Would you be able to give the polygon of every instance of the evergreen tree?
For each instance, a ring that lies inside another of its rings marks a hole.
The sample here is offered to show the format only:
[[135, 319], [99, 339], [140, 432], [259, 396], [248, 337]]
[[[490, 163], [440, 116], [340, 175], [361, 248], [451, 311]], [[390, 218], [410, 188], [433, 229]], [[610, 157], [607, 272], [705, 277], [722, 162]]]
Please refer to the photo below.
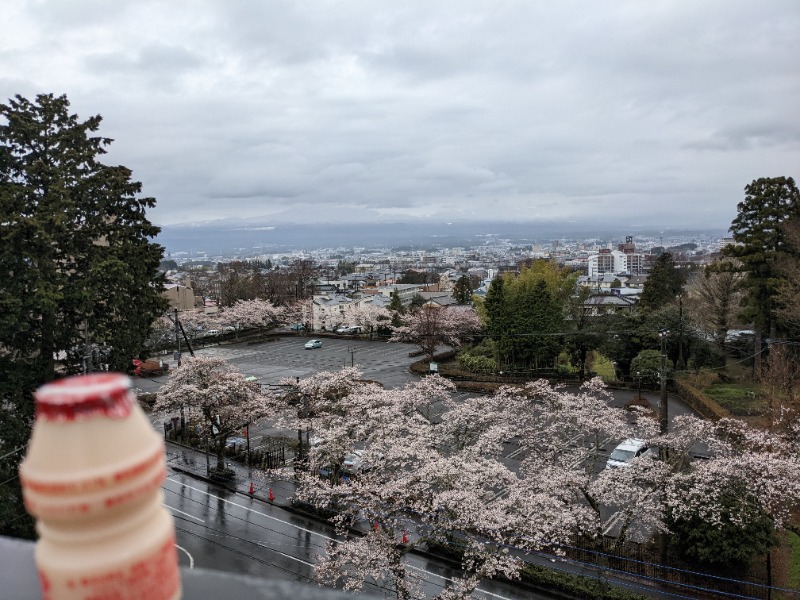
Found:
[[785, 230], [781, 225], [790, 219], [800, 217], [800, 193], [792, 177], [758, 178], [745, 187], [746, 197], [738, 206], [738, 213], [730, 228], [736, 245], [727, 246], [724, 250], [725, 255], [738, 258], [746, 275], [743, 284], [747, 292], [745, 310], [741, 316], [747, 322], [751, 322], [759, 332], [774, 335], [779, 327], [775, 312], [776, 307], [775, 298], [783, 278], [778, 263], [782, 254], [790, 250]]
[[397, 290], [397, 288], [390, 293], [390, 302], [387, 308], [392, 314], [392, 324], [395, 326], [400, 326], [400, 315], [404, 314], [405, 310]]
[[644, 311], [654, 311], [673, 301], [675, 297], [682, 293], [685, 278], [683, 274], [676, 266], [671, 253], [665, 252], [659, 256], [652, 268], [642, 290], [638, 306]]
[[466, 304], [470, 301], [472, 294], [472, 288], [470, 280], [466, 275], [463, 275], [455, 282], [452, 294], [455, 300], [460, 304]]
[[515, 360], [531, 367], [540, 369], [553, 367], [560, 350], [560, 340], [555, 334], [563, 329], [563, 307], [560, 301], [551, 291], [545, 279], [540, 279], [531, 285], [523, 285], [516, 293], [512, 304], [513, 310], [513, 329], [515, 336], [513, 341]]
[[[0, 125], [0, 297], [0, 392], [0, 421], [5, 425], [0, 440], [0, 456], [25, 445], [33, 417], [32, 390], [57, 376], [57, 361], [87, 341], [111, 346], [110, 369], [127, 370], [133, 357], [137, 357], [156, 317], [167, 308], [161, 296], [164, 275], [158, 271], [163, 249], [150, 241], [160, 231], [145, 218], [145, 209], [155, 206], [154, 198], [138, 198], [142, 185], [131, 180], [131, 171], [122, 166], [106, 166], [98, 160], [111, 140], [93, 135], [102, 121], [98, 115], [83, 121], [70, 112], [67, 97], [39, 94], [33, 102], [19, 96], [0, 106], [0, 114], [6, 122]], [[24, 517], [14, 518], [7, 527], [9, 512], [21, 512], [17, 479], [0, 486], [0, 534], [33, 535]], [[15, 473], [20, 453], [15, 453], [0, 464], [0, 480], [7, 481], [7, 473]], [[62, 365], [67, 371], [79, 369], [80, 365]]]
[[564, 326], [569, 335], [565, 339], [565, 348], [570, 358], [572, 365], [578, 369], [579, 380], [583, 381], [586, 376], [586, 365], [589, 353], [599, 347], [603, 339], [598, 333], [602, 317], [590, 316], [584, 308], [584, 304], [591, 294], [589, 288], [581, 287], [570, 298], [566, 306], [566, 315]]
[[485, 330], [490, 339], [495, 342], [498, 353], [497, 361], [499, 365], [509, 359], [511, 350], [510, 344], [511, 322], [510, 306], [506, 297], [505, 280], [504, 276], [497, 276], [491, 282], [483, 303], [483, 308], [486, 320]]

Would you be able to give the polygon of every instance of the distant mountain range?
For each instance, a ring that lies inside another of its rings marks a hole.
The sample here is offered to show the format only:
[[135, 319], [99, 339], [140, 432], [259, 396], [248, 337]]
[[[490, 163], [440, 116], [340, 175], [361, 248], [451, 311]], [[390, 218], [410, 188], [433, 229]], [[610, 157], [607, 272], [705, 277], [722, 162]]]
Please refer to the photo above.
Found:
[[518, 245], [545, 243], [559, 239], [583, 240], [596, 239], [621, 243], [626, 235], [669, 238], [716, 235], [720, 237], [727, 234], [720, 230], [663, 229], [652, 226], [628, 226], [621, 224], [486, 222], [415, 222], [332, 224], [262, 224], [251, 221], [228, 219], [210, 222], [165, 226], [155, 241], [165, 247], [166, 254], [195, 256], [199, 255], [218, 256], [269, 254], [325, 248], [387, 248], [410, 247], [421, 249], [480, 245], [495, 239], [507, 239]]

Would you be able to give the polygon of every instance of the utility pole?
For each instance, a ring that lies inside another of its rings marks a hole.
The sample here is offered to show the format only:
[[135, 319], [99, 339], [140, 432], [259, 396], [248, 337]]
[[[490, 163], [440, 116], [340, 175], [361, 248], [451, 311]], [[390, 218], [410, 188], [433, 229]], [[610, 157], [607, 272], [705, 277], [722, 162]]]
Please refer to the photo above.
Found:
[[679, 333], [678, 354], [677, 365], [678, 369], [685, 369], [686, 365], [683, 352], [683, 321], [682, 298], [682, 294], [678, 295], [679, 303]]
[[666, 381], [667, 383], [666, 372], [666, 341], [670, 330], [662, 329], [659, 333], [661, 340], [660, 386], [659, 414], [660, 426], [660, 430], [662, 434], [666, 434], [668, 430], [668, 417], [667, 394]]
[[85, 330], [84, 333], [84, 345], [83, 368], [83, 374], [87, 374], [92, 372], [93, 368], [92, 361], [92, 352], [90, 346], [89, 341], [88, 318], [84, 323]]
[[181, 367], [181, 358], [180, 335], [180, 327], [178, 317], [178, 311], [177, 306], [174, 310], [174, 325], [175, 329], [176, 351], [174, 355], [174, 358], [177, 363], [177, 367]]
[[350, 353], [351, 357], [351, 367], [354, 367], [354, 354], [359, 350], [356, 348], [352, 347], [348, 347], [347, 350]]

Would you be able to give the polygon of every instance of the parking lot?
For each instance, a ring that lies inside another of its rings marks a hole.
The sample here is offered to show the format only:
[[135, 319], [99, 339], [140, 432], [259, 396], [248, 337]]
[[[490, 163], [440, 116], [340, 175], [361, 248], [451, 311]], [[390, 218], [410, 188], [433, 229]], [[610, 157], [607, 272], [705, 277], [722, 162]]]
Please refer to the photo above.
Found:
[[[194, 351], [197, 356], [212, 356], [224, 358], [245, 375], [255, 377], [262, 385], [269, 386], [276, 385], [284, 378], [306, 377], [321, 371], [334, 371], [351, 364], [361, 369], [365, 379], [378, 381], [388, 388], [401, 387], [414, 379], [407, 366], [420, 358], [408, 356], [417, 347], [405, 344], [342, 338], [319, 338], [303, 335], [289, 334], [283, 337], [273, 338], [268, 341], [257, 343], [236, 343], [210, 346]], [[153, 378], [136, 378], [133, 385], [146, 392], [156, 391], [165, 377]], [[322, 348], [305, 349], [304, 344], [312, 339], [321, 339]], [[176, 365], [172, 353], [159, 357], [173, 369]], [[183, 358], [189, 358], [188, 352], [184, 352]]]

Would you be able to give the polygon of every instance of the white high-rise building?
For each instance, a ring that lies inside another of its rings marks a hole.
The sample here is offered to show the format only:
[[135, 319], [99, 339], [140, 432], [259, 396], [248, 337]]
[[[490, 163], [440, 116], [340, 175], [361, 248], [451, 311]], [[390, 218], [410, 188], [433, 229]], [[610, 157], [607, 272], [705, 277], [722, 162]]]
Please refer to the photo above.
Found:
[[642, 254], [631, 252], [625, 252], [618, 250], [611, 250], [603, 249], [598, 254], [590, 255], [587, 260], [588, 270], [588, 275], [591, 277], [608, 273], [612, 274], [623, 273], [628, 273], [632, 275], [641, 275], [644, 271], [644, 258]]

